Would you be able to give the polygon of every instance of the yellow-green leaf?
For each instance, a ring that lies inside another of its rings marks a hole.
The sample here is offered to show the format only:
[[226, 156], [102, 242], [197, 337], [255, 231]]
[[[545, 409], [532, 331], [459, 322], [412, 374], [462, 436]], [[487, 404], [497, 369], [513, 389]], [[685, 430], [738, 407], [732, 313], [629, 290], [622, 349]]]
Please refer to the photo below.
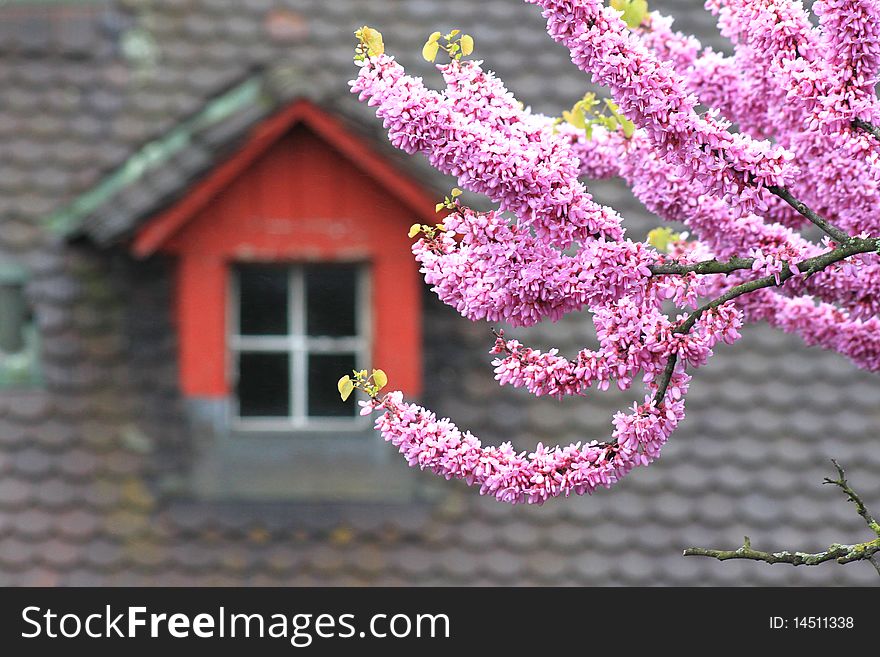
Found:
[[464, 34], [460, 40], [461, 51], [462, 55], [466, 56], [470, 55], [473, 51], [474, 47], [474, 41], [472, 37], [468, 34]]
[[451, 31], [448, 36], [449, 38], [453, 38], [454, 37], [460, 33], [460, 30], [456, 29], [455, 29]]
[[429, 37], [427, 43], [431, 43], [436, 42], [439, 40], [442, 35], [440, 31], [434, 31]]
[[451, 194], [452, 198], [455, 198], [459, 196], [463, 193], [461, 189], [460, 189], [456, 187], [451, 190]]
[[577, 103], [571, 111], [563, 111], [563, 119], [568, 123], [577, 128], [583, 129], [585, 126], [585, 118], [583, 110]]
[[387, 384], [388, 381], [386, 373], [380, 369], [374, 369], [372, 375], [373, 380], [376, 386], [380, 389], [384, 388]]
[[421, 228], [420, 224], [416, 223], [411, 226], [408, 233], [408, 238], [413, 238], [421, 232]]
[[445, 202], [440, 202], [435, 205], [435, 212], [439, 212], [446, 207], [446, 206]]
[[641, 25], [648, 13], [648, 7], [647, 0], [611, 0], [610, 6], [615, 9], [623, 12], [622, 19], [630, 29], [635, 29]]
[[384, 53], [384, 45], [381, 33], [374, 29], [364, 25], [358, 32], [358, 36], [365, 45], [370, 56], [377, 56]]
[[344, 376], [338, 380], [338, 390], [340, 394], [342, 401], [346, 401], [354, 389], [354, 385], [352, 381], [349, 376]]
[[422, 55], [425, 60], [429, 62], [433, 62], [437, 55], [439, 49], [439, 45], [436, 40], [432, 40], [428, 39], [430, 40], [424, 44], [422, 51]]
[[667, 227], [658, 227], [653, 229], [649, 232], [647, 241], [659, 251], [664, 252], [668, 252], [670, 243], [680, 240], [682, 235], [673, 231]]

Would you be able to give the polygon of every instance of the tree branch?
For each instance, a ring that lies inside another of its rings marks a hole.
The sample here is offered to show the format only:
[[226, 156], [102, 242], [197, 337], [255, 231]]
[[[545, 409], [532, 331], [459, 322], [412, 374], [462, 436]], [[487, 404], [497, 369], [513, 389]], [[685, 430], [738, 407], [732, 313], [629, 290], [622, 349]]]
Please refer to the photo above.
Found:
[[728, 274], [738, 270], [751, 269], [755, 260], [752, 258], [745, 258], [733, 257], [726, 262], [715, 260], [707, 260], [696, 263], [688, 264], [682, 264], [673, 262], [657, 264], [650, 267], [652, 274], [659, 275], [682, 275], [690, 273], [702, 274]]
[[840, 564], [844, 564], [863, 560], [870, 561], [873, 555], [880, 550], [880, 538], [868, 542], [851, 545], [833, 544], [825, 551], [816, 553], [792, 552], [788, 551], [772, 552], [766, 552], [752, 549], [749, 538], [745, 536], [744, 545], [735, 550], [722, 550], [699, 548], [688, 548], [683, 551], [683, 556], [701, 556], [713, 558], [722, 561], [733, 559], [742, 559], [766, 562], [770, 564], [787, 563], [795, 566], [802, 565], [817, 565], [828, 561], [835, 560]]
[[856, 506], [858, 512], [878, 537], [870, 541], [849, 545], [834, 543], [823, 552], [811, 553], [784, 551], [771, 553], [752, 549], [749, 537], [745, 537], [743, 545], [735, 550], [722, 550], [699, 548], [688, 548], [683, 551], [683, 556], [704, 556], [724, 561], [730, 559], [743, 559], [761, 561], [772, 564], [779, 563], [787, 563], [793, 565], [816, 565], [832, 560], [842, 564], [858, 561], [868, 561], [880, 572], [876, 556], [880, 549], [880, 526], [870, 514], [860, 496], [848, 485], [843, 468], [834, 460], [832, 461], [840, 476], [835, 480], [826, 477], [823, 483], [836, 485], [842, 489]]
[[880, 140], [880, 128], [865, 120], [856, 118], [852, 122], [852, 126], [867, 132], [875, 138], [875, 139]]
[[678, 355], [676, 351], [673, 351], [670, 355], [660, 379], [657, 391], [653, 399], [654, 406], [659, 407], [665, 396], [673, 373], [677, 362]]
[[[708, 260], [686, 265], [675, 263], [667, 263], [657, 264], [650, 267], [652, 273], [656, 275], [667, 274], [685, 274], [693, 272], [699, 274], [728, 274], [738, 270], [750, 269], [755, 259], [734, 257], [727, 261]], [[845, 232], [817, 214], [805, 204], [794, 197], [788, 189], [776, 186], [771, 186], [766, 189], [790, 205], [803, 216], [822, 230], [840, 245], [844, 244], [852, 238]], [[872, 127], [880, 136], [880, 129]]]
[[[735, 286], [723, 294], [693, 311], [672, 333], [685, 334], [691, 330], [703, 313], [745, 294], [764, 288], [780, 286], [795, 274], [788, 264], [778, 275], [770, 275]], [[830, 251], [804, 260], [797, 264], [798, 272], [808, 277], [839, 261], [858, 254], [880, 251], [880, 238], [848, 238], [845, 243]], [[671, 378], [677, 358], [677, 352], [672, 352], [660, 380], [654, 402], [658, 405], [663, 400]]]
[[792, 195], [788, 189], [776, 186], [770, 186], [766, 189], [786, 202], [804, 217], [817, 226], [834, 240], [840, 244], [847, 242], [851, 238], [847, 233], [820, 216], [802, 202], [798, 200]]

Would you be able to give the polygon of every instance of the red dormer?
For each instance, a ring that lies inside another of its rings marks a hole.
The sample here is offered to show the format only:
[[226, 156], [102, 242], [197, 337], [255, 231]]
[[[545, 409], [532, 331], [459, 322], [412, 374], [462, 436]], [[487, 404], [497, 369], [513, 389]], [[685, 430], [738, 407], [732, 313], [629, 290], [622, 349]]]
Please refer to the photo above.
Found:
[[177, 256], [176, 303], [181, 391], [189, 398], [229, 398], [231, 420], [243, 428], [343, 430], [358, 423], [353, 401], [342, 405], [335, 388], [336, 379], [354, 368], [382, 367], [387, 373], [392, 386], [417, 396], [421, 388], [421, 282], [406, 232], [411, 223], [436, 223], [433, 197], [335, 119], [308, 101], [298, 101], [259, 125], [239, 151], [190, 188], [188, 194], [147, 222], [135, 238], [131, 251], [140, 258], [159, 252]]

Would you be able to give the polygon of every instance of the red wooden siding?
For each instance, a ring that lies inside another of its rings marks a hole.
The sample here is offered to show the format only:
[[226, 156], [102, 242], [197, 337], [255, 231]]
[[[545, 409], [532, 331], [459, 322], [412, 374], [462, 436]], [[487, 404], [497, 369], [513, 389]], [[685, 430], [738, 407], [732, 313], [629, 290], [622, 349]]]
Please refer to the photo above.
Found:
[[[210, 194], [204, 184], [197, 187], [197, 202], [185, 199], [149, 223], [135, 241], [134, 252], [143, 255], [157, 249], [178, 255], [176, 315], [179, 333], [179, 360], [182, 392], [189, 396], [224, 396], [230, 394], [226, 345], [229, 266], [236, 261], [303, 262], [328, 261], [362, 262], [371, 266], [372, 364], [388, 372], [390, 386], [418, 396], [421, 388], [421, 283], [406, 230], [415, 221], [426, 221], [433, 212], [432, 198], [420, 191], [408, 198], [389, 188], [346, 149], [335, 146], [305, 121], [289, 127], [257, 156], [250, 155], [247, 167]], [[413, 202], [418, 202], [420, 212], [414, 212]]]

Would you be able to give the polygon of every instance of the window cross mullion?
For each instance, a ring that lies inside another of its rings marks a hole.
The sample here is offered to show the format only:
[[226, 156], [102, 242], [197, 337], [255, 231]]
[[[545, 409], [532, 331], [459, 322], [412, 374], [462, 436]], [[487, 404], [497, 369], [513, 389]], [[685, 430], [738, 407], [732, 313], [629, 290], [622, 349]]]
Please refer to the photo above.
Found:
[[[245, 377], [252, 399], [249, 409], [259, 404], [280, 372], [287, 378], [287, 390], [279, 396], [286, 401], [288, 416], [257, 416], [251, 411], [242, 416], [241, 400], [237, 398], [233, 402], [234, 417], [250, 426], [286, 426], [291, 429], [309, 429], [313, 427], [328, 427], [337, 422], [360, 422], [357, 415], [336, 416], [327, 393], [335, 388], [326, 381], [332, 373], [333, 382], [352, 367], [359, 369], [369, 367], [369, 276], [365, 268], [348, 265], [318, 265], [313, 272], [310, 265], [292, 265], [282, 270], [280, 265], [263, 265], [246, 265], [238, 272], [249, 271], [247, 267], [264, 267], [270, 274], [248, 273], [251, 278], [243, 279], [243, 274], [234, 275], [230, 288], [235, 311], [230, 313], [229, 353], [233, 358], [233, 368], [237, 371], [244, 354], [248, 354], [249, 374]], [[263, 311], [271, 317], [279, 302], [286, 303], [286, 322], [279, 324], [261, 320]], [[263, 287], [256, 276], [265, 275], [271, 287], [273, 275], [278, 292], [278, 278], [286, 282], [286, 294], [271, 296], [273, 288]], [[251, 328], [242, 327], [242, 314], [247, 308], [254, 320], [247, 323]], [[286, 354], [286, 366], [279, 369], [273, 365], [281, 354]], [[315, 385], [317, 398], [309, 401], [309, 385]], [[327, 331], [330, 335], [308, 335], [309, 329], [318, 334]], [[338, 323], [331, 323], [336, 316], [342, 317]], [[310, 291], [316, 296], [310, 301], [308, 295]], [[349, 281], [343, 289], [340, 281]], [[351, 328], [353, 335], [345, 335]]]

